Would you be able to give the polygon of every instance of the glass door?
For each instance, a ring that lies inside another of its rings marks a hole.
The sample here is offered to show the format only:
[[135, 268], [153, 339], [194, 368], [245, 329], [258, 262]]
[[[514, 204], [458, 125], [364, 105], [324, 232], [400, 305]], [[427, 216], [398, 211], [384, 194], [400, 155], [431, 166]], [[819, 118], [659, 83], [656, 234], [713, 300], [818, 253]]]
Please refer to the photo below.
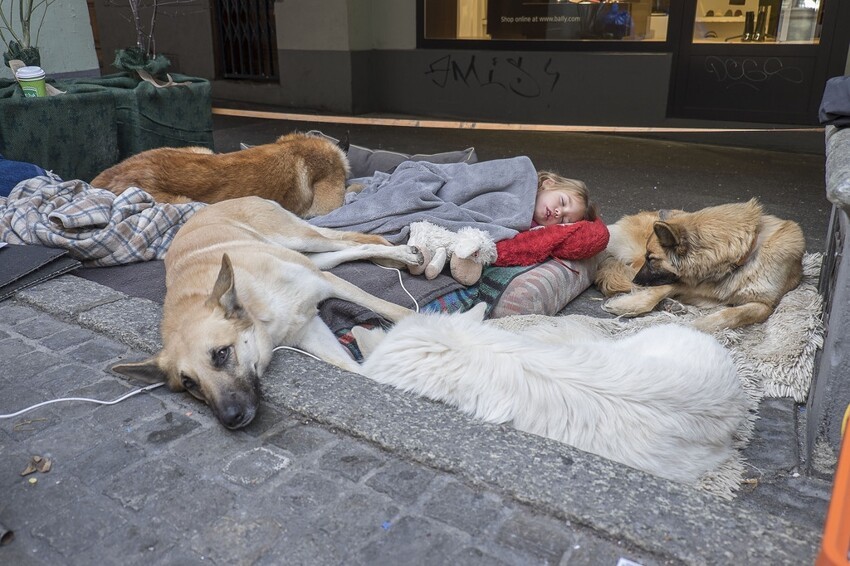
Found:
[[850, 30], [850, 26], [838, 26], [839, 20], [847, 22], [850, 15], [850, 3], [837, 0], [686, 0], [680, 44], [674, 55], [674, 74], [671, 86], [669, 114], [674, 117], [797, 124], [817, 124], [817, 111], [825, 82], [829, 77], [844, 74]]

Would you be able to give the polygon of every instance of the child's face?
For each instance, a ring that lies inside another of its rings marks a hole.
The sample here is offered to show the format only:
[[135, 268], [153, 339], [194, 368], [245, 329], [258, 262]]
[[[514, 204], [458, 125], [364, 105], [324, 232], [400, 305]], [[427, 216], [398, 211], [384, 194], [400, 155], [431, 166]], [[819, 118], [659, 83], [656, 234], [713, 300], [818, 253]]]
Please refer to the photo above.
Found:
[[544, 226], [556, 224], [568, 224], [577, 222], [583, 218], [586, 212], [586, 208], [581, 200], [570, 192], [562, 190], [542, 190], [537, 193], [533, 220], [538, 224]]

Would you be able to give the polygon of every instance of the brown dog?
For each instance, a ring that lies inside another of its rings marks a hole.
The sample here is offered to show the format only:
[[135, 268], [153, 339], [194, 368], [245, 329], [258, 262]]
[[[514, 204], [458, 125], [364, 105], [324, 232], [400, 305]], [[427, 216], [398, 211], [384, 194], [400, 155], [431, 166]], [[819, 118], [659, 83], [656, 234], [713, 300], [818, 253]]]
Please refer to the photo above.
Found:
[[173, 148], [161, 148], [145, 151], [129, 158], [100, 173], [90, 184], [97, 188], [104, 188], [118, 194], [131, 186], [139, 187], [152, 195], [157, 202], [179, 203], [193, 201], [211, 203], [251, 195], [273, 200], [300, 217], [310, 217], [325, 214], [343, 205], [346, 177], [349, 171], [349, 162], [343, 149], [323, 137], [300, 133], [293, 133], [279, 137], [274, 143], [255, 146], [236, 152], [216, 154], [203, 147]]
[[331, 297], [359, 303], [392, 322], [411, 314], [411, 310], [381, 299], [326, 271], [342, 262], [366, 259], [379, 259], [419, 266], [424, 258], [414, 247], [389, 245], [383, 237], [314, 227], [271, 201], [254, 197], [243, 197], [204, 207], [180, 228], [166, 255], [166, 291], [161, 328], [163, 349], [149, 360], [113, 366], [115, 372], [150, 382], [167, 382], [174, 391], [184, 390], [207, 403], [221, 423], [231, 429], [243, 427], [254, 418], [258, 405], [259, 381], [270, 362], [276, 346], [296, 346], [332, 364], [353, 372], [360, 372], [358, 365], [318, 315], [317, 304]]
[[763, 214], [761, 205], [754, 199], [748, 202], [714, 206], [690, 213], [679, 210], [644, 212], [624, 217], [610, 227], [610, 240], [594, 282], [605, 296], [626, 293], [609, 299], [603, 306], [606, 311], [623, 316], [636, 316], [650, 311], [665, 298], [676, 298], [686, 303], [704, 307], [725, 305], [729, 307], [698, 319], [693, 323], [698, 329], [709, 332], [724, 328], [733, 328], [766, 321], [784, 294], [796, 287], [801, 279], [805, 239], [798, 223]]

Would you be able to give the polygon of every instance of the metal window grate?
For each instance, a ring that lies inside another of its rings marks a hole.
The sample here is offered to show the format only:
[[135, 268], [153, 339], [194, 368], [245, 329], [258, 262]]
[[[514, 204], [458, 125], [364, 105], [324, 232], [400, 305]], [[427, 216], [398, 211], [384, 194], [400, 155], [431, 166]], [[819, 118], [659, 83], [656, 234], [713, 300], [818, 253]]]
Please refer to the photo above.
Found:
[[274, 80], [278, 79], [276, 34], [274, 18], [274, 0], [214, 0], [217, 47], [217, 64], [219, 75], [226, 79]]

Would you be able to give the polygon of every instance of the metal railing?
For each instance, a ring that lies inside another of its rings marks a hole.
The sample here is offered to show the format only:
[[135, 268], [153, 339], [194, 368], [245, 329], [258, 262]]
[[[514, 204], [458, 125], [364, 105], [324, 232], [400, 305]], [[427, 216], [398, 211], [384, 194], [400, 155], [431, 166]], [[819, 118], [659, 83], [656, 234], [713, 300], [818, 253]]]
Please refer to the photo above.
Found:
[[268, 81], [274, 81], [278, 79], [276, 33], [274, 17], [274, 0], [213, 0], [216, 44], [216, 58], [217, 70], [219, 78]]

